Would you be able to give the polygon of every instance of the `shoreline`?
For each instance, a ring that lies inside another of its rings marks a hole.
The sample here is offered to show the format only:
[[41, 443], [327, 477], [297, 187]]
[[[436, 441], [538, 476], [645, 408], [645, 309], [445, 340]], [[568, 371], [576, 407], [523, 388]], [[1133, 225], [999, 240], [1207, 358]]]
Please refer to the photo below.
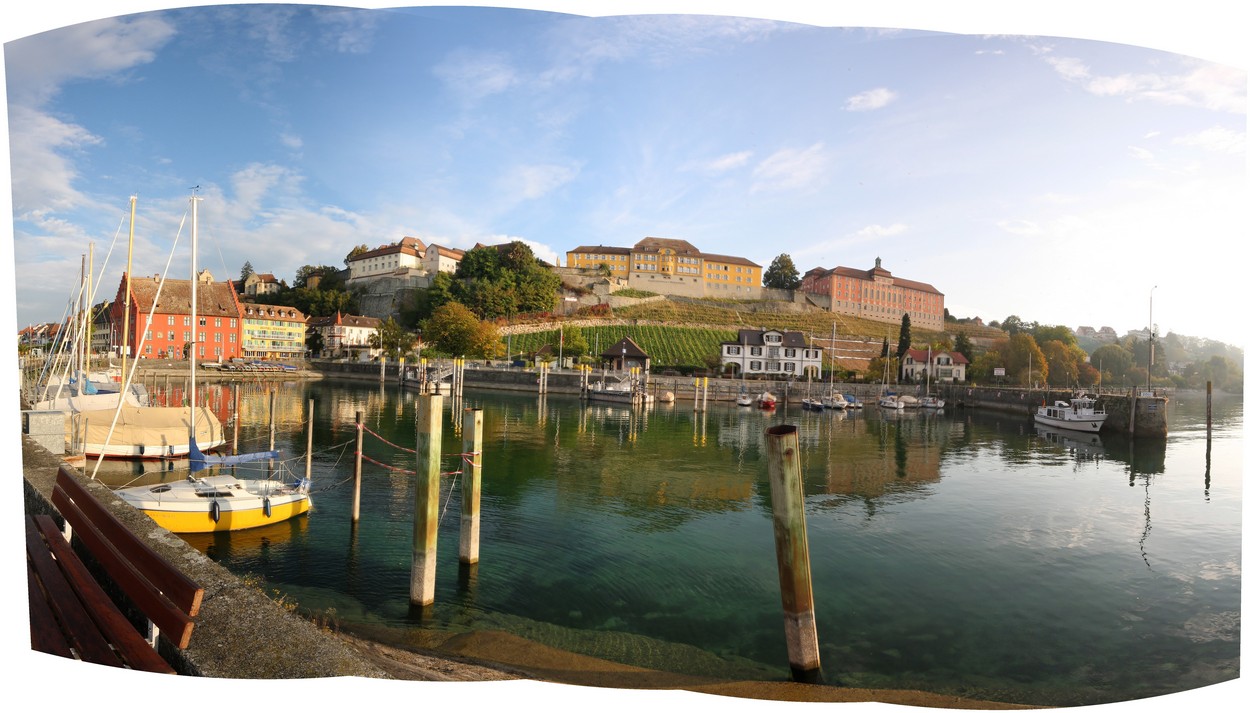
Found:
[[327, 631], [396, 680], [480, 682], [519, 680], [597, 689], [637, 690], [678, 690], [723, 697], [782, 702], [866, 702], [934, 708], [974, 710], [1027, 710], [1051, 707], [987, 701], [915, 690], [865, 689], [782, 681], [745, 681], [716, 679], [645, 669], [548, 647], [505, 632], [489, 631], [454, 634], [415, 631], [409, 641], [381, 642], [363, 632]]

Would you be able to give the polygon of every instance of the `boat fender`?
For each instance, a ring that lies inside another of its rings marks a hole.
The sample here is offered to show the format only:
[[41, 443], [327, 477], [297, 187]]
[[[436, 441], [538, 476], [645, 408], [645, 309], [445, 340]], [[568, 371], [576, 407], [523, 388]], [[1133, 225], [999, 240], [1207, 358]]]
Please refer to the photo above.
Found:
[[142, 457], [145, 453], [145, 447], [143, 444], [139, 444], [138, 447], [138, 454]]
[[217, 499], [214, 498], [211, 502], [210, 509], [210, 515], [212, 519], [215, 523], [220, 521], [220, 505]]
[[266, 496], [263, 500], [263, 512], [266, 517], [272, 517], [272, 512], [270, 499]]

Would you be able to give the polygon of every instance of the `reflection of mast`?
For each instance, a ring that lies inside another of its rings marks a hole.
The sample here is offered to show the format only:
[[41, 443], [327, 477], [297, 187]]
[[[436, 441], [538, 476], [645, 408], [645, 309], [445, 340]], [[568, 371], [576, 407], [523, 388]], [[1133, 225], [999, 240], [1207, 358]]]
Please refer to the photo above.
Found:
[[1148, 568], [1150, 568], [1150, 564], [1147, 557], [1144, 547], [1145, 541], [1151, 528], [1150, 517], [1149, 478], [1145, 479], [1144, 488], [1146, 493], [1144, 509], [1144, 513], [1145, 523], [1139, 543], [1139, 548]]

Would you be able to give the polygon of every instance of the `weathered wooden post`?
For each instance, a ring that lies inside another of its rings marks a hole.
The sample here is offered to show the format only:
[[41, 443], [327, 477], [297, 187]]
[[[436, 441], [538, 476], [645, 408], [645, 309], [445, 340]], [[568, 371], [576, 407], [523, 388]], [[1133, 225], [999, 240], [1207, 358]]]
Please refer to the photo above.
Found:
[[356, 411], [356, 445], [353, 483], [354, 489], [351, 519], [352, 523], [358, 523], [360, 516], [360, 503], [362, 472], [363, 444], [363, 411]]
[[1208, 380], [1206, 383], [1206, 411], [1205, 409], [1206, 422], [1207, 440], [1210, 441], [1212, 433], [1212, 381]]
[[483, 412], [480, 408], [466, 409], [469, 415], [463, 432], [462, 451], [466, 455], [462, 457], [464, 465], [463, 469], [459, 559], [466, 564], [475, 564], [479, 561], [481, 476], [483, 433]]
[[416, 439], [417, 464], [410, 585], [410, 604], [425, 606], [433, 604], [437, 553], [438, 507], [441, 472], [442, 395], [424, 395], [419, 398]]
[[314, 400], [310, 398], [308, 401], [308, 415], [307, 438], [306, 454], [305, 477], [304, 481], [306, 484], [311, 482], [312, 459], [313, 453], [313, 430]]
[[766, 429], [768, 464], [775, 542], [784, 615], [784, 624], [790, 667], [795, 680], [803, 682], [820, 682], [821, 675], [805, 520], [801, 465], [797, 426], [781, 425]]
[[386, 363], [386, 355], [379, 356], [379, 383], [385, 383]]

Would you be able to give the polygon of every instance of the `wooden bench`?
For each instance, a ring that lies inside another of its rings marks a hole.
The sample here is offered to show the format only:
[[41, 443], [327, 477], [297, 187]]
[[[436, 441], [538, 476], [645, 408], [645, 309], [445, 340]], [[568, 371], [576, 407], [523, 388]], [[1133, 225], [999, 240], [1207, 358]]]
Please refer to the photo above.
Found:
[[126, 608], [132, 608], [147, 618], [148, 635], [140, 633], [87, 568], [50, 515], [35, 515], [26, 517], [26, 535], [32, 648], [39, 651], [101, 664], [157, 672], [176, 673], [155, 648], [158, 637], [180, 650], [187, 647], [203, 595], [203, 588], [179, 571], [124, 526], [84, 486], [68, 467], [62, 464], [55, 481], [52, 502], [64, 518], [73, 538], [82, 544], [116, 588], [125, 594]]

